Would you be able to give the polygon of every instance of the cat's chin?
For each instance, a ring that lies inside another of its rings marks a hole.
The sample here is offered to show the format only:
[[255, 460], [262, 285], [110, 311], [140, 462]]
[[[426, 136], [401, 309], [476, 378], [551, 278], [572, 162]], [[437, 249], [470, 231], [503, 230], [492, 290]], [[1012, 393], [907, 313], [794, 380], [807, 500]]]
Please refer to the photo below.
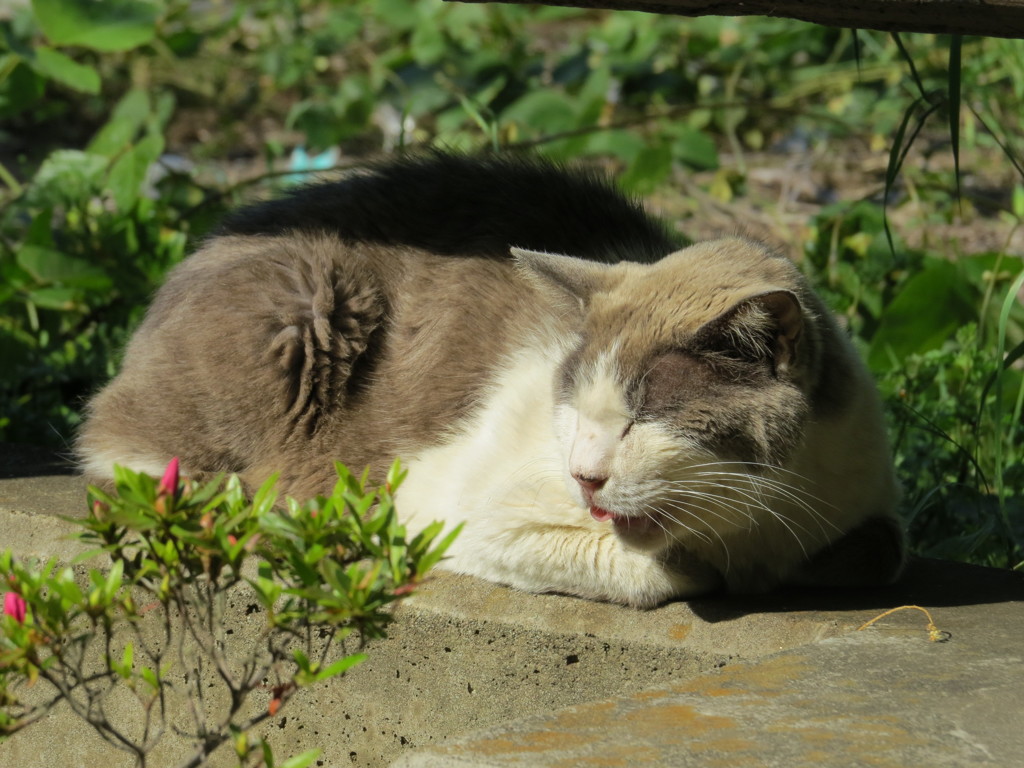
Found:
[[655, 551], [666, 547], [666, 527], [664, 522], [658, 519], [658, 513], [636, 516], [617, 513], [597, 506], [591, 506], [589, 510], [593, 519], [599, 522], [610, 524], [618, 537], [628, 546], [633, 549], [643, 551]]

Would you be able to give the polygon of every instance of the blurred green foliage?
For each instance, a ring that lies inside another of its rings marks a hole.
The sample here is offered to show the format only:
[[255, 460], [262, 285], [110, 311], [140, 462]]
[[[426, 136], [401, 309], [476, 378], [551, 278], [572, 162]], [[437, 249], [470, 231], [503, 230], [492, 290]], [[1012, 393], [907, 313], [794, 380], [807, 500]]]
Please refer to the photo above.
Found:
[[1020, 433], [1022, 312], [1009, 290], [1022, 268], [1020, 257], [1003, 252], [955, 254], [908, 246], [887, 216], [911, 200], [931, 213], [924, 223], [953, 221], [965, 208], [1016, 225], [1024, 215], [1024, 187], [996, 190], [989, 200], [956, 199], [958, 150], [999, 151], [1016, 168], [1024, 94], [1024, 59], [1020, 41], [854, 32], [767, 18], [674, 18], [647, 14], [417, 0], [255, 0], [248, 2], [169, 0], [36, 0], [0, 12], [0, 439], [64, 444], [78, 422], [82, 399], [116, 369], [118, 352], [161, 277], [231, 204], [289, 182], [288, 155], [297, 147], [354, 162], [366, 155], [431, 144], [460, 149], [534, 150], [559, 160], [601, 162], [634, 194], [664, 193], [681, 174], [705, 173], [711, 195], [725, 202], [743, 197], [750, 153], [768, 151], [822, 155], [865, 146], [889, 162], [883, 180], [863, 196], [826, 206], [815, 216], [802, 263], [852, 330], [890, 401], [898, 464], [907, 489], [907, 517], [918, 549], [1008, 566], [1021, 561]]
[[1002, 253], [973, 254], [950, 260], [897, 243], [891, 252], [879, 205], [863, 202], [830, 206], [817, 217], [814, 237], [807, 245], [805, 266], [826, 299], [845, 321], [878, 380], [887, 405], [898, 474], [905, 490], [903, 509], [912, 544], [920, 553], [1001, 566], [1014, 566], [1024, 558], [1024, 428], [1021, 411], [1024, 406], [1024, 310], [1018, 298], [1024, 278], [1024, 259]]

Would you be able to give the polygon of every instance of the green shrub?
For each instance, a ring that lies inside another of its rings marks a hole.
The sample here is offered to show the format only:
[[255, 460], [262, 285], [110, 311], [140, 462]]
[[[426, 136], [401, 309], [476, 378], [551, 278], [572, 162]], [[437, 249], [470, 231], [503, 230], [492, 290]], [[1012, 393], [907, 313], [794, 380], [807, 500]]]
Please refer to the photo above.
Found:
[[[274, 764], [269, 745], [249, 732], [276, 714], [299, 690], [341, 674], [367, 657], [340, 642], [356, 631], [360, 641], [384, 635], [391, 618], [390, 605], [419, 585], [458, 532], [439, 540], [440, 522], [411, 537], [397, 520], [392, 494], [404, 475], [396, 464], [389, 472], [386, 485], [373, 491], [338, 464], [339, 479], [331, 495], [301, 504], [290, 498], [283, 509], [278, 508], [273, 477], [248, 500], [235, 476], [199, 485], [178, 478], [176, 458], [161, 481], [118, 467], [114, 495], [90, 488], [90, 516], [77, 522], [83, 529], [78, 538], [109, 558], [111, 565], [92, 569], [80, 580], [70, 568], [19, 562], [7, 551], [0, 555], [0, 575], [8, 592], [0, 622], [0, 737], [30, 726], [60, 699], [113, 746], [132, 755], [140, 767], [172, 727], [191, 744], [180, 765], [205, 765], [211, 753], [234, 747], [240, 765]], [[263, 616], [262, 628], [247, 620], [245, 632], [233, 633], [229, 604], [250, 605]], [[319, 754], [314, 750], [284, 764], [296, 768], [309, 764]], [[106, 715], [116, 699], [121, 714], [115, 722]], [[126, 715], [125, 703], [135, 703], [134, 718]]]
[[980, 254], [950, 261], [905, 248], [898, 241], [893, 252], [884, 234], [883, 213], [876, 204], [835, 205], [817, 217], [815, 238], [809, 243], [804, 265], [841, 316], [845, 318], [879, 382], [888, 407], [898, 473], [905, 490], [904, 515], [915, 550], [924, 554], [1014, 568], [1024, 560], [1024, 453], [1021, 448], [1024, 371], [1015, 363], [1024, 356], [1024, 308], [1017, 299], [1024, 276], [1024, 259], [999, 253]]

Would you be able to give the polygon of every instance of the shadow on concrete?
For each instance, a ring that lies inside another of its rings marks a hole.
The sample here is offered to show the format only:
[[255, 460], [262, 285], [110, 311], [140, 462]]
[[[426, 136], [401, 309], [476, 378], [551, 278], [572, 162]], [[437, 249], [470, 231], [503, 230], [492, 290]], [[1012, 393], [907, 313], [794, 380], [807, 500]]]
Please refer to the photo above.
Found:
[[75, 475], [75, 469], [69, 453], [63, 453], [48, 447], [30, 444], [14, 443], [0, 443], [0, 479], [49, 476]]
[[871, 588], [789, 588], [764, 595], [696, 599], [689, 602], [690, 609], [702, 619], [709, 622], [727, 621], [750, 614], [804, 611], [883, 610], [899, 606], [916, 604], [928, 607], [942, 607], [1024, 601], [1024, 573], [925, 558], [911, 558], [906, 570], [901, 579], [893, 585]]

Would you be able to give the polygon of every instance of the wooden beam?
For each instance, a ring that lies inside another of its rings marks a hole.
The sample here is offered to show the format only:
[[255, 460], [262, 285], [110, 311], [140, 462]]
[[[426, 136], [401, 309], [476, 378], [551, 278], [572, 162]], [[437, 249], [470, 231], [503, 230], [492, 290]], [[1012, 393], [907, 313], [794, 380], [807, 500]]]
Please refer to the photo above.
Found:
[[[1024, 39], [1024, 0], [503, 0], [523, 4], [540, 4], [599, 9], [629, 10], [688, 16], [718, 15], [727, 16], [763, 15], [790, 18], [828, 26], [897, 31], [975, 35]], [[491, 0], [461, 0], [471, 2], [487, 2]]]

